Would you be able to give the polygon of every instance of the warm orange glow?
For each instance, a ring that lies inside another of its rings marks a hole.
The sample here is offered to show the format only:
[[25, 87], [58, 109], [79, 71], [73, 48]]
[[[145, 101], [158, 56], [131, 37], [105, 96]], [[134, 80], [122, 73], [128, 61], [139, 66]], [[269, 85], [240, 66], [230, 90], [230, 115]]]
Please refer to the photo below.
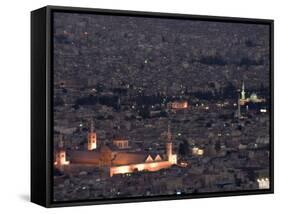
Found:
[[70, 162], [69, 161], [65, 161], [65, 160], [60, 163], [63, 165], [69, 165]]
[[[101, 160], [99, 160], [102, 166], [109, 167], [110, 172], [110, 176], [117, 174], [121, 174], [132, 173], [138, 171], [150, 171], [152, 172], [171, 167], [172, 165], [177, 164], [177, 155], [173, 153], [172, 133], [168, 124], [167, 140], [166, 145], [166, 153], [162, 157], [158, 154], [154, 157], [155, 156], [148, 155], [145, 160], [141, 160], [140, 163], [134, 164], [125, 164], [128, 163], [134, 163], [130, 161], [123, 160], [124, 165], [117, 165], [118, 163], [111, 162], [112, 156], [115, 152], [112, 151], [109, 147], [105, 147], [101, 146], [101, 151], [97, 151], [98, 154], [103, 157], [105, 154], [106, 158]], [[88, 134], [88, 142], [87, 147], [89, 151], [93, 150], [97, 148], [97, 135], [93, 128], [92, 124], [90, 131]], [[56, 160], [54, 164], [57, 166], [69, 165], [71, 163], [68, 161], [66, 161], [66, 155], [64, 150], [60, 150], [56, 156]], [[119, 148], [128, 148], [128, 140], [122, 138], [122, 139], [118, 138], [113, 140], [113, 144]], [[183, 101], [179, 102], [174, 102], [175, 108], [187, 108], [188, 106], [187, 101]], [[73, 163], [78, 161], [73, 160]]]
[[199, 147], [196, 147], [192, 148], [192, 153], [193, 155], [202, 156], [204, 154], [204, 150], [202, 149], [197, 148]]
[[124, 139], [115, 139], [114, 141], [113, 139], [113, 144], [119, 148], [128, 148], [129, 147], [128, 140]]
[[138, 171], [143, 171], [145, 169], [145, 165], [143, 164], [138, 164], [137, 167]]
[[133, 171], [131, 167], [129, 166], [131, 165], [124, 165], [126, 166], [111, 167], [110, 170], [110, 176], [113, 176], [115, 174], [122, 174], [129, 173]]
[[240, 99], [239, 101], [241, 106], [244, 106], [246, 104], [247, 100], [245, 99]]
[[169, 160], [170, 163], [173, 164], [177, 164], [177, 156], [178, 155], [175, 154], [171, 155], [171, 156]]
[[88, 150], [93, 150], [97, 148], [97, 140], [96, 133], [94, 132], [90, 132], [88, 135]]
[[71, 163], [68, 161], [66, 161], [66, 152], [63, 150], [62, 150], [58, 152], [56, 156], [56, 161], [54, 163], [55, 166], [61, 166], [68, 165]]
[[117, 174], [131, 173], [135, 171], [135, 170], [140, 171], [146, 170], [149, 171], [158, 171], [158, 170], [171, 167], [172, 163], [168, 161], [160, 161], [158, 162], [153, 162], [137, 164], [127, 165], [120, 166], [110, 167], [110, 176]]
[[122, 166], [118, 168], [117, 172], [123, 174], [123, 173], [127, 173], [131, 171], [130, 166]]
[[179, 109], [187, 109], [188, 107], [188, 102], [186, 101], [176, 101], [171, 103], [171, 108], [176, 110]]

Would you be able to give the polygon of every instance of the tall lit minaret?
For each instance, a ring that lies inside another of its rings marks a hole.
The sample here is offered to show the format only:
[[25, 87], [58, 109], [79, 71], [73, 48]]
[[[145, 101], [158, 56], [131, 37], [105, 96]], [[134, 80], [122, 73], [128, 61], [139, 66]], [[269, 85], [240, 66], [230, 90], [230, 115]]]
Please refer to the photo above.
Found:
[[172, 135], [170, 127], [170, 124], [168, 124], [167, 138], [166, 147], [166, 154], [169, 162], [173, 161], [172, 160]]
[[94, 123], [92, 119], [91, 121], [90, 130], [88, 134], [88, 150], [93, 150], [97, 148], [97, 139], [96, 132], [94, 130]]
[[55, 164], [56, 166], [61, 168], [62, 169], [61, 167], [65, 166], [63, 165], [68, 165], [69, 163], [69, 161], [66, 161], [66, 153], [64, 148], [64, 144], [63, 137], [64, 136], [60, 135], [60, 140], [58, 145], [58, 149], [56, 155], [56, 159]]
[[242, 83], [241, 99], [244, 100], [245, 100], [245, 89], [244, 80]]

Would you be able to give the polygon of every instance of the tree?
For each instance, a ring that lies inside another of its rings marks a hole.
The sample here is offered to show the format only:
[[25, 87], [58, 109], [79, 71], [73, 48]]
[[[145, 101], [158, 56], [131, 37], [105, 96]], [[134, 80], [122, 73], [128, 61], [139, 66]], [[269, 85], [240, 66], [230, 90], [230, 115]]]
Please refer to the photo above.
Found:
[[190, 154], [191, 153], [191, 149], [189, 143], [188, 144], [187, 140], [183, 140], [183, 141], [184, 142], [180, 143], [179, 148], [179, 153], [181, 156], [185, 156]]

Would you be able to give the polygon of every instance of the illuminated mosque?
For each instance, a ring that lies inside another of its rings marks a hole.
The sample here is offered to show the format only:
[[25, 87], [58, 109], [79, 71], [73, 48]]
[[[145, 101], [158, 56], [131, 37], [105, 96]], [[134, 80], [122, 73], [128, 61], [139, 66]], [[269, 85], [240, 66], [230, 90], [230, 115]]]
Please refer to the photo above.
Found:
[[[241, 107], [243, 106], [247, 107], [246, 108], [247, 111], [249, 109], [249, 105], [257, 105], [262, 104], [267, 101], [263, 98], [259, 98], [256, 93], [252, 93], [249, 97], [246, 97], [246, 95], [244, 82], [243, 80], [242, 85], [241, 92], [239, 93], [238, 94], [237, 108], [236, 117], [240, 119], [244, 117], [241, 116]], [[266, 108], [260, 108], [260, 112], [265, 113], [263, 112], [267, 112]]]
[[[171, 167], [172, 165], [177, 164], [177, 154], [173, 153], [172, 133], [171, 132], [170, 125], [168, 125], [166, 145], [166, 154], [160, 154], [141, 152], [137, 152], [133, 150], [129, 147], [129, 142], [127, 139], [119, 138], [115, 138], [111, 144], [97, 144], [97, 134], [94, 129], [93, 122], [91, 122], [91, 127], [88, 133], [87, 150], [71, 150], [66, 152], [63, 145], [62, 138], [60, 139], [59, 148], [56, 149], [55, 160], [54, 164], [57, 169], [63, 170], [64, 166], [69, 165], [85, 165], [97, 167], [104, 168], [108, 170], [111, 177], [116, 174], [131, 173], [141, 171], [157, 171], [162, 169]], [[67, 156], [68, 160], [65, 160]]]
[[265, 99], [259, 98], [256, 93], [253, 93], [249, 96], [251, 97], [246, 98], [246, 95], [244, 82], [243, 80], [242, 86], [240, 98], [239, 102], [241, 106], [247, 105], [246, 104], [251, 102], [252, 103], [260, 103], [265, 102]]

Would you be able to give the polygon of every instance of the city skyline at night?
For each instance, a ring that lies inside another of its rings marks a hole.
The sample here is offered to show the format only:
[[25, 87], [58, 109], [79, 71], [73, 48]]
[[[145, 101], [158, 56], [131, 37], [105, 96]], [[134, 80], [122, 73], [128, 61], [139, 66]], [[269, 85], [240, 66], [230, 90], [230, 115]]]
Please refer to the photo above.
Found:
[[270, 115], [271, 111], [270, 82], [270, 27], [264, 24], [206, 21], [197, 20], [103, 15], [55, 12], [53, 22], [53, 60], [54, 82], [53, 105], [54, 118], [53, 179], [53, 199], [58, 202], [64, 201], [127, 198], [172, 195], [184, 195], [204, 193], [246, 191], [270, 188]]

